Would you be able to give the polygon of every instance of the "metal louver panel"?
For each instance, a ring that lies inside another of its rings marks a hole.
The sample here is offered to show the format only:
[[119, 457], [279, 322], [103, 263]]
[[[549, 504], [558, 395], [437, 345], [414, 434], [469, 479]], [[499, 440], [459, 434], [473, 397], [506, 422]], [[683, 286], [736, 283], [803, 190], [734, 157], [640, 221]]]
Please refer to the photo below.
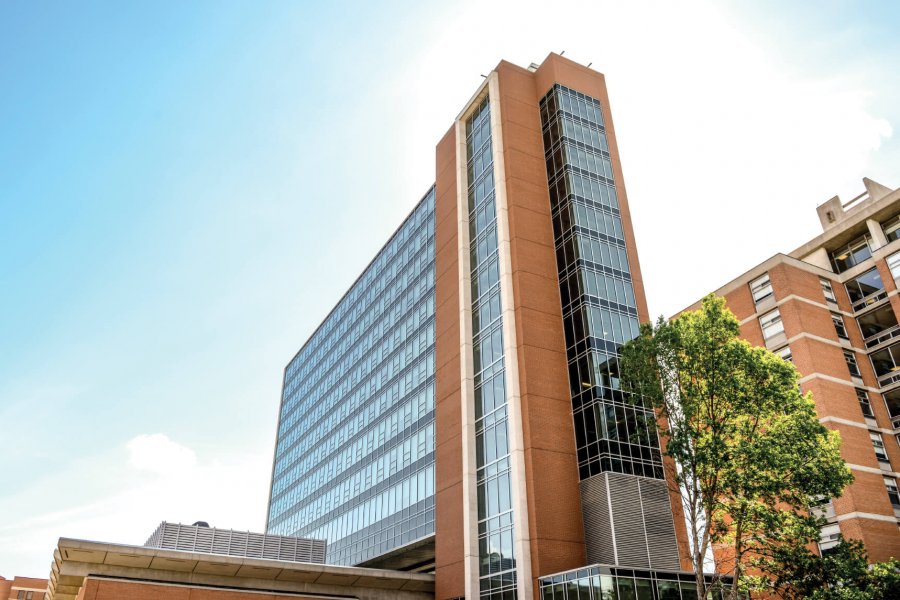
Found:
[[670, 499], [666, 481], [640, 479], [640, 485], [646, 535], [648, 542], [651, 568], [659, 569], [680, 570], [680, 563]]
[[657, 480], [611, 472], [607, 472], [581, 481], [582, 509], [588, 562], [628, 567], [679, 570], [680, 563], [672, 513], [666, 481]]
[[318, 540], [261, 534], [248, 532], [170, 523], [163, 522], [151, 536], [143, 546], [184, 551], [289, 561], [293, 562], [324, 563], [325, 559], [326, 544], [325, 540]]
[[606, 481], [605, 477], [598, 476], [586, 479], [580, 482], [583, 519], [584, 524], [588, 564], [598, 563], [603, 564], [616, 564], [615, 551], [612, 536], [608, 498]]
[[637, 477], [616, 473], [606, 473], [613, 516], [613, 533], [615, 540], [619, 565], [649, 568], [649, 557], [644, 527], [639, 484]]

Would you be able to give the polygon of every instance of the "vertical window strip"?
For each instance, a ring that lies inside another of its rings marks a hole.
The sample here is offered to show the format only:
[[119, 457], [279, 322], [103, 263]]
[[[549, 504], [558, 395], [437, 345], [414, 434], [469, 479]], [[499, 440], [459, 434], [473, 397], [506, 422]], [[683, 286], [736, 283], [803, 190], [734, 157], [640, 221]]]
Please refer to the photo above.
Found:
[[556, 247], [580, 476], [584, 479], [602, 472], [611, 471], [662, 479], [663, 473], [658, 438], [647, 431], [654, 414], [640, 402], [634, 402], [619, 389], [618, 364], [619, 347], [638, 334], [637, 311], [601, 106], [598, 100], [556, 84], [541, 101], [541, 117]]
[[485, 98], [466, 122], [469, 227], [470, 239], [473, 353], [476, 429], [476, 486], [477, 494], [480, 597], [504, 599], [516, 596], [516, 567], [513, 546], [513, 518], [508, 424], [499, 276], [499, 262], [489, 98]]

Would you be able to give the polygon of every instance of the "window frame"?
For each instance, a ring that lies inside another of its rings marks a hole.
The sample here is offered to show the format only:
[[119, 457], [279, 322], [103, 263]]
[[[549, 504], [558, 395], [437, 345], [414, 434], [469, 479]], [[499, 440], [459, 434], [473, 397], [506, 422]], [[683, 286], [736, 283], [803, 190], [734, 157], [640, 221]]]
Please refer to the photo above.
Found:
[[793, 362], [792, 356], [792, 352], [789, 344], [783, 347], [773, 351], [776, 354], [784, 360], [789, 362]]
[[838, 545], [841, 533], [840, 527], [839, 523], [829, 523], [821, 527], [818, 543], [820, 551], [823, 553]]
[[845, 360], [847, 364], [850, 375], [855, 377], [862, 378], [861, 372], [859, 368], [859, 364], [854, 352], [851, 350], [844, 349], [843, 352]]
[[883, 481], [890, 500], [892, 505], [897, 508], [900, 508], [900, 487], [899, 489], [895, 478], [891, 476], [883, 475]]
[[900, 213], [879, 224], [882, 230], [888, 243], [900, 239]]
[[[872, 257], [872, 250], [871, 237], [867, 232], [852, 240], [847, 244], [829, 252], [829, 259], [833, 268], [836, 273], [842, 273], [864, 262]], [[857, 252], [861, 251], [864, 245], [869, 254], [861, 259], [856, 258]], [[845, 258], [840, 259], [836, 256], [842, 252], [846, 253]]]
[[860, 405], [864, 417], [871, 418], [875, 418], [870, 399], [867, 391], [860, 388], [855, 388], [857, 399]]
[[837, 304], [837, 299], [834, 291], [834, 287], [831, 281], [827, 279], [820, 277], [820, 282], [826, 302]]
[[850, 341], [849, 333], [842, 315], [838, 313], [831, 312], [831, 318], [837, 334], [839, 339]]
[[[889, 255], [885, 258], [885, 262], [894, 280], [896, 281], [900, 280], [900, 251], [899, 251]], [[892, 264], [892, 259], [894, 259], [894, 264]]]
[[[768, 271], [761, 276], [749, 282], [750, 293], [755, 305], [758, 305], [768, 298], [774, 297], [774, 291]], [[757, 294], [762, 291], [766, 292], [757, 298]]]
[[[778, 308], [766, 313], [758, 318], [759, 323], [764, 341], [767, 342], [775, 338], [780, 334], [785, 332], [784, 324]], [[773, 327], [778, 328], [778, 330], [773, 333], [767, 334], [767, 331], [771, 331]]]
[[883, 438], [880, 432], [869, 430], [869, 436], [878, 462], [890, 463], [890, 461]]
[[[886, 288], [880, 272], [877, 267], [872, 267], [850, 279], [843, 284], [848, 294], [853, 312], [858, 312], [865, 309], [886, 297]], [[876, 291], [865, 293], [859, 283], [859, 279], [874, 272], [876, 274], [881, 285]], [[854, 295], [850, 290], [855, 289], [860, 296], [854, 300]]]

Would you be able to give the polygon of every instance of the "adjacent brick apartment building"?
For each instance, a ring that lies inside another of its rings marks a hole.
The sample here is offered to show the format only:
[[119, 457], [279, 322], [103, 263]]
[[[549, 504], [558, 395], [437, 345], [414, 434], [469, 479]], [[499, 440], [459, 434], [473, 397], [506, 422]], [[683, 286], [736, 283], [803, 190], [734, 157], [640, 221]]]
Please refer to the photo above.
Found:
[[820, 507], [830, 523], [822, 532], [820, 547], [824, 551], [836, 544], [837, 534], [862, 540], [872, 561], [900, 557], [900, 493], [898, 487], [900, 460], [900, 339], [898, 282], [900, 278], [900, 192], [865, 178], [865, 193], [844, 204], [837, 196], [817, 208], [824, 233], [790, 253], [773, 256], [717, 290], [741, 322], [741, 335], [753, 344], [766, 347], [794, 363], [800, 373], [802, 390], [812, 392], [822, 424], [839, 431], [843, 440], [842, 452], [856, 479], [842, 497]]
[[45, 596], [48, 591], [48, 579], [22, 577], [17, 576], [10, 580], [0, 576], [0, 600], [44, 600]]
[[498, 598], [564, 597], [579, 587], [628, 596], [649, 587], [691, 597], [692, 576], [679, 577], [687, 551], [679, 500], [671, 498], [658, 440], [635, 425], [640, 407], [625, 400], [618, 386], [617, 351], [649, 317], [604, 76], [553, 53], [541, 64], [523, 68], [503, 61], [489, 73], [436, 147], [435, 184], [285, 369], [266, 529], [272, 534], [328, 539], [327, 562], [435, 572], [436, 598]]

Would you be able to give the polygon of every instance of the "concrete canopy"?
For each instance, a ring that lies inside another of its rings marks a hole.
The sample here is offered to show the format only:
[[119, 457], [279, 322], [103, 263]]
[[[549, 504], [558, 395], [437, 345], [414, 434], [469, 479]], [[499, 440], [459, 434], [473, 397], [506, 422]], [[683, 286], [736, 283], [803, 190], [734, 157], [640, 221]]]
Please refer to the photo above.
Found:
[[379, 600], [387, 598], [424, 600], [433, 598], [434, 575], [376, 569], [304, 563], [189, 552], [61, 538], [54, 555], [49, 587], [51, 600], [75, 600], [88, 578], [119, 579], [137, 583], [148, 582], [187, 587], [214, 588], [251, 593], [261, 592], [329, 598], [357, 598], [361, 600]]

